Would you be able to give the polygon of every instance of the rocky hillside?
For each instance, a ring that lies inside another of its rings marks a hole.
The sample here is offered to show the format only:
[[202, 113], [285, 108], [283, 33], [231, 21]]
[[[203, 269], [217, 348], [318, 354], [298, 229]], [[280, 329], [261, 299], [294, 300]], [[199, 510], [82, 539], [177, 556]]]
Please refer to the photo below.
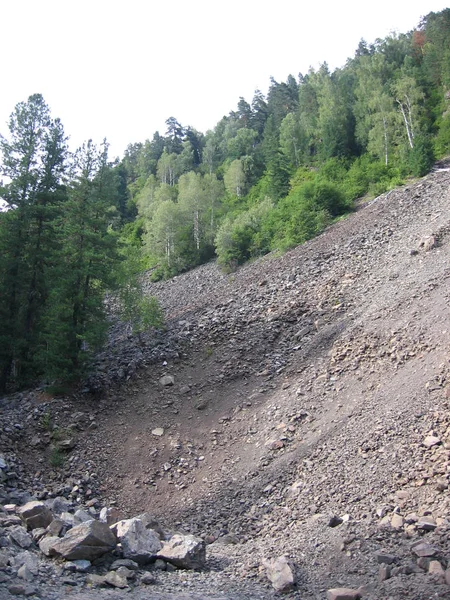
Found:
[[[148, 284], [148, 292], [158, 297], [166, 315], [166, 330], [136, 339], [118, 326], [112, 330], [111, 343], [100, 358], [84, 392], [53, 400], [40, 391], [2, 399], [0, 504], [22, 504], [33, 496], [48, 503], [62, 496], [73, 513], [81, 505], [97, 515], [102, 506], [115, 506], [125, 517], [146, 512], [156, 521], [166, 537], [175, 531], [196, 536], [206, 542], [206, 563], [200, 571], [179, 571], [147, 565], [156, 582], [150, 595], [135, 581], [127, 582], [137, 598], [181, 598], [268, 599], [277, 597], [274, 560], [285, 556], [286, 597], [299, 599], [344, 598], [450, 598], [450, 527], [448, 490], [450, 467], [450, 351], [449, 347], [450, 249], [450, 170], [444, 163], [427, 177], [377, 198], [305, 245], [282, 256], [269, 255], [226, 276], [212, 263], [163, 283]], [[127, 593], [109, 587], [90, 592], [93, 583], [81, 575], [73, 579], [70, 598], [127, 597]], [[61, 575], [56, 573], [53, 588], [38, 571], [30, 585], [43, 598], [61, 598]], [[17, 573], [17, 562], [0, 563], [0, 598], [10, 598]], [[4, 530], [0, 542], [14, 554], [14, 544]], [[351, 588], [346, 594], [330, 589]]]

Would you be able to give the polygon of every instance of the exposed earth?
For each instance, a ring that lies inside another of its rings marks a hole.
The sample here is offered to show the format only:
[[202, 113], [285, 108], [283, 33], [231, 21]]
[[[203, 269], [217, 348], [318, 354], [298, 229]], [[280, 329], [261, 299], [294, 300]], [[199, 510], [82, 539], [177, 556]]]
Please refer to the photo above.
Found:
[[[127, 517], [148, 511], [165, 531], [180, 531], [202, 537], [207, 543], [207, 566], [201, 571], [158, 571], [155, 586], [133, 588], [133, 599], [263, 600], [279, 597], [267, 577], [263, 561], [285, 555], [293, 564], [298, 584], [285, 598], [324, 599], [329, 588], [352, 588], [361, 599], [450, 598], [450, 508], [449, 485], [450, 463], [450, 170], [444, 161], [429, 175], [363, 205], [315, 239], [281, 256], [272, 254], [224, 275], [213, 262], [166, 282], [147, 284], [147, 291], [158, 298], [164, 310], [166, 329], [137, 338], [118, 326], [112, 329], [111, 339], [84, 391], [54, 399], [41, 389], [0, 400], [0, 453], [8, 467], [0, 503], [23, 503], [31, 496], [45, 500], [62, 495], [81, 506], [115, 506]], [[81, 578], [68, 586], [55, 576], [53, 581], [34, 581], [37, 598], [129, 598], [127, 591], [100, 588], [92, 591]], [[56, 426], [72, 438], [63, 467], [49, 466], [51, 432]], [[12, 570], [4, 569], [8, 577], [0, 585], [0, 598], [11, 599]]]

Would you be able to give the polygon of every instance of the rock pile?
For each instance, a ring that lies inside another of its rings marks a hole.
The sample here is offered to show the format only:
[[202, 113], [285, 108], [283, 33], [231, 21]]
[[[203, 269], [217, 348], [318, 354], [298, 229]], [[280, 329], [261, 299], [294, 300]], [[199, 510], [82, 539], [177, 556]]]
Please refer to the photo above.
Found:
[[56, 498], [51, 501], [31, 501], [22, 506], [8, 505], [0, 507], [0, 589], [7, 590], [11, 596], [39, 597], [47, 600], [60, 597], [60, 589], [67, 586], [81, 590], [99, 586], [124, 589], [133, 589], [157, 583], [158, 573], [175, 571], [179, 569], [201, 569], [205, 567], [206, 556], [204, 541], [191, 535], [175, 534], [164, 534], [148, 513], [108, 525], [111, 510], [104, 507], [99, 513], [92, 507], [85, 510], [69, 504], [65, 498]]

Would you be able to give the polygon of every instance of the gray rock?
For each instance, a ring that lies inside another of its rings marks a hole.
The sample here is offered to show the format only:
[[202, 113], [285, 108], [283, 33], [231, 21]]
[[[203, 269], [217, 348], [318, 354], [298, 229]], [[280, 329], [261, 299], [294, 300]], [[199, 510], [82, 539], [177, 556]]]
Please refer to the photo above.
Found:
[[45, 537], [40, 540], [39, 545], [41, 552], [45, 555], [49, 557], [56, 556], [56, 552], [54, 550], [54, 546], [59, 542], [60, 538], [56, 536], [48, 536], [50, 537]]
[[74, 520], [75, 524], [78, 524], [87, 522], [93, 519], [93, 516], [87, 512], [81, 509], [78, 509], [74, 514]]
[[434, 547], [426, 542], [418, 541], [411, 546], [411, 550], [416, 556], [421, 557], [432, 557], [438, 555], [438, 550]]
[[111, 525], [117, 522], [122, 519], [122, 515], [120, 511], [114, 507], [103, 507], [100, 512], [99, 519], [100, 521]]
[[53, 552], [68, 560], [93, 560], [114, 549], [116, 545], [116, 537], [107, 524], [95, 520], [91, 520], [74, 527], [62, 538], [57, 541], [53, 546]]
[[28, 567], [24, 564], [19, 568], [17, 573], [18, 577], [27, 581], [31, 581], [35, 578], [33, 574]]
[[288, 592], [294, 587], [296, 580], [294, 568], [291, 562], [286, 557], [282, 556], [275, 559], [263, 560], [263, 566], [265, 567], [267, 576], [271, 582], [274, 589], [278, 592]]
[[165, 387], [174, 385], [175, 381], [174, 377], [171, 375], [166, 375], [162, 377], [161, 378], [159, 382], [160, 384], [161, 385]]
[[112, 527], [122, 547], [123, 554], [124, 558], [131, 559], [139, 563], [145, 563], [151, 560], [161, 548], [161, 543], [158, 535], [154, 530], [146, 529], [145, 525], [142, 520], [135, 518], [120, 521]]
[[122, 567], [124, 567], [131, 570], [137, 570], [139, 567], [138, 563], [130, 559], [119, 559], [114, 561], [111, 565], [110, 570], [116, 570]]
[[437, 526], [436, 522], [432, 517], [428, 516], [423, 516], [418, 518], [418, 520], [416, 525], [418, 529], [420, 529], [424, 531], [433, 531]]
[[152, 574], [147, 572], [142, 575], [139, 582], [145, 585], [151, 585], [156, 583], [156, 578]]
[[123, 588], [121, 589], [128, 587], [127, 579], [119, 574], [117, 571], [109, 571], [105, 576], [105, 581], [110, 585], [117, 588]]
[[41, 528], [45, 528], [50, 524], [53, 519], [53, 515], [49, 508], [44, 503], [36, 501], [32, 501], [18, 508], [17, 512], [29, 529]]
[[33, 543], [33, 539], [26, 531], [22, 526], [17, 526], [9, 528], [8, 532], [10, 540], [12, 541], [22, 548], [29, 548]]
[[163, 548], [157, 554], [157, 556], [179, 568], [188, 569], [200, 569], [205, 566], [206, 558], [206, 547], [203, 539], [190, 535], [174, 534], [169, 541], [163, 543]]

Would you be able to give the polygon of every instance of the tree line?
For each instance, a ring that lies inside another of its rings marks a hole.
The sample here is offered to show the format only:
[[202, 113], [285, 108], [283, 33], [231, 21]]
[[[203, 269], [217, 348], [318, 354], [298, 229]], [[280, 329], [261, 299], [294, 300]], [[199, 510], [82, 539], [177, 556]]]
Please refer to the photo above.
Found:
[[272, 79], [266, 96], [257, 89], [250, 103], [241, 97], [235, 109], [219, 120], [212, 130], [202, 133], [170, 116], [164, 136], [157, 132], [144, 143], [129, 144], [121, 160], [110, 162], [106, 141], [99, 148], [89, 141], [73, 155], [68, 152], [66, 137], [60, 120], [52, 118], [43, 98], [38, 93], [16, 106], [9, 123], [9, 135], [0, 138], [2, 184], [0, 194], [10, 210], [0, 213], [0, 390], [12, 383], [26, 383], [39, 376], [50, 379], [79, 373], [103, 338], [106, 329], [105, 294], [114, 294], [125, 318], [139, 328], [159, 320], [156, 305], [139, 294], [139, 272], [150, 268], [153, 280], [168, 277], [216, 257], [223, 268], [231, 270], [243, 262], [276, 249], [284, 250], [315, 236], [331, 222], [352, 209], [354, 200], [367, 194], [376, 195], [402, 183], [407, 177], [424, 175], [436, 159], [450, 152], [450, 9], [427, 15], [414, 31], [377, 40], [372, 44], [361, 41], [353, 57], [332, 73], [326, 64], [280, 83]]

